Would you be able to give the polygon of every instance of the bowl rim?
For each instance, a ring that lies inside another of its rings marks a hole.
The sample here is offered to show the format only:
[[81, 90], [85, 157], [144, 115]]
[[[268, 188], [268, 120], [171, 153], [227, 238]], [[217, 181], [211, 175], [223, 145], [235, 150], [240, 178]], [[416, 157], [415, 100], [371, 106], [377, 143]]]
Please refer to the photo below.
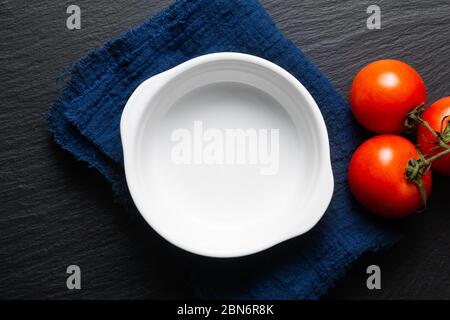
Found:
[[[210, 257], [227, 258], [244, 256], [260, 252], [287, 240], [306, 233], [316, 225], [325, 213], [331, 200], [334, 189], [334, 181], [331, 163], [329, 142], [326, 125], [319, 108], [308, 90], [291, 74], [279, 66], [269, 61], [259, 57], [247, 54], [235, 52], [219, 52], [204, 55], [191, 59], [168, 70], [153, 76], [141, 83], [134, 91], [125, 105], [120, 122], [120, 133], [122, 144], [125, 175], [130, 194], [137, 209], [147, 223], [160, 235], [172, 244], [189, 252]], [[141, 122], [141, 116], [150, 104], [151, 99], [176, 76], [194, 67], [212, 62], [225, 62], [227, 61], [237, 61], [257, 65], [277, 74], [292, 85], [304, 98], [313, 117], [317, 131], [319, 144], [317, 148], [319, 153], [318, 158], [321, 162], [319, 165], [321, 170], [317, 183], [321, 185], [321, 194], [315, 204], [315, 215], [310, 224], [286, 233], [275, 241], [245, 247], [232, 251], [223, 251], [206, 248], [193, 247], [177, 239], [172, 233], [162, 229], [152, 219], [141, 199], [135, 171], [131, 166], [134, 162], [135, 146]]]

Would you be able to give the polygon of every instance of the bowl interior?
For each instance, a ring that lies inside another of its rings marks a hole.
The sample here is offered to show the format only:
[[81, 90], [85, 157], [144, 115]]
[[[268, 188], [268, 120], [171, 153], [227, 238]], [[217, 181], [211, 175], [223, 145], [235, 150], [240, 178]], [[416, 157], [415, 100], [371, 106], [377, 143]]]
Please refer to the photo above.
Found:
[[303, 94], [296, 85], [278, 73], [263, 66], [241, 61], [214, 61], [185, 69], [169, 71], [165, 78], [165, 83], [147, 104], [140, 120], [133, 158], [133, 168], [136, 178], [133, 198], [139, 197], [139, 210], [156, 231], [175, 244], [193, 252], [215, 256], [236, 256], [260, 250], [303, 232], [313, 226], [319, 220], [313, 208], [320, 186], [320, 175], [323, 154], [319, 150], [322, 144], [319, 126], [311, 104], [311, 99]]

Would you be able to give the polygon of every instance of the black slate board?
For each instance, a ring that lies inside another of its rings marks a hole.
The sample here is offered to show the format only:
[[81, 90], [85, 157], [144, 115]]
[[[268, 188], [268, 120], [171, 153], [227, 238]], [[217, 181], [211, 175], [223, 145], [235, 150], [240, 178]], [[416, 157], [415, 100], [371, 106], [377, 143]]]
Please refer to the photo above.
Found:
[[[77, 162], [54, 145], [48, 132], [44, 114], [59, 91], [56, 81], [61, 72], [73, 62], [108, 39], [119, 35], [166, 6], [171, 1], [117, 0], [38, 1], [2, 0], [0, 4], [0, 211], [0, 298], [59, 299], [86, 298], [120, 299], [173, 298], [192, 297], [193, 293], [187, 284], [178, 278], [178, 267], [170, 257], [172, 247], [149, 230], [139, 217], [130, 217], [117, 205], [113, 204], [110, 188], [96, 172]], [[420, 72], [427, 83], [430, 102], [450, 93], [450, 0], [376, 1], [382, 11], [382, 29], [371, 31], [366, 28], [367, 8], [373, 1], [291, 0], [282, 1], [264, 0], [262, 2], [282, 31], [294, 41], [346, 96], [353, 76], [363, 65], [375, 59], [391, 57], [405, 60]], [[435, 176], [433, 195], [428, 212], [396, 223], [406, 237], [390, 251], [364, 257], [326, 298], [386, 299], [450, 298], [450, 241], [448, 235], [450, 228], [450, 211], [443, 187], [448, 187], [450, 180]], [[365, 285], [366, 267], [370, 264], [379, 264], [382, 271], [382, 291], [368, 291]], [[78, 4], [82, 11], [82, 29], [71, 31], [66, 28], [66, 9], [69, 4]], [[66, 266], [76, 264], [82, 268], [82, 289], [69, 291], [66, 287]]]

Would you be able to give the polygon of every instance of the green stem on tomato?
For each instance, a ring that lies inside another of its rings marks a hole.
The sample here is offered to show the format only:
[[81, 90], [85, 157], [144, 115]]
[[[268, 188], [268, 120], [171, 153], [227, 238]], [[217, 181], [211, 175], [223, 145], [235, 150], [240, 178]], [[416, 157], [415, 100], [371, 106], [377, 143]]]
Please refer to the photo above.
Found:
[[419, 120], [420, 116], [424, 113], [425, 109], [425, 107], [424, 103], [421, 103], [421, 104], [408, 113], [406, 118], [404, 122], [404, 126], [406, 133], [413, 133], [417, 128], [419, 124]]
[[450, 154], [450, 146], [449, 146], [445, 144], [445, 150], [431, 157], [426, 159], [425, 161], [426, 163], [431, 165], [432, 162], [436, 160], [449, 154]]
[[413, 181], [413, 183], [415, 183], [419, 190], [421, 198], [422, 201], [425, 209], [426, 209], [427, 205], [427, 195], [424, 184], [422, 179], [421, 178]]
[[[417, 129], [418, 125], [422, 125], [437, 139], [438, 149], [442, 149], [444, 150], [426, 159], [418, 149], [419, 159], [411, 158], [405, 170], [406, 179], [415, 184], [418, 188], [425, 208], [427, 204], [427, 195], [422, 178], [428, 171], [433, 161], [450, 154], [450, 146], [444, 138], [430, 126], [428, 122], [422, 119], [422, 115], [424, 111], [424, 104], [421, 104], [408, 114], [407, 118], [405, 121], [405, 129], [410, 132]], [[446, 132], [447, 128], [441, 131]]]
[[440, 138], [436, 131], [429, 125], [427, 121], [423, 120], [420, 115], [417, 118], [418, 122], [426, 128], [434, 137], [438, 139]]

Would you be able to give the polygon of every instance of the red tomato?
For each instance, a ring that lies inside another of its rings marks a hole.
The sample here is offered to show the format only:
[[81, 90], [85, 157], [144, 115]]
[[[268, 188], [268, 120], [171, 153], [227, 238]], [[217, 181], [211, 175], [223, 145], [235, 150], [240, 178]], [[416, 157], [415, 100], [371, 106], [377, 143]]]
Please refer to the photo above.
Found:
[[[422, 120], [426, 120], [433, 130], [440, 132], [449, 124], [450, 114], [450, 97], [445, 97], [432, 104], [425, 112], [422, 116]], [[434, 144], [437, 140], [423, 125], [419, 125], [417, 135], [417, 140], [421, 151], [424, 155], [433, 156], [443, 150], [433, 150], [431, 149], [437, 146]], [[432, 164], [432, 169], [435, 171], [447, 176], [450, 176], [450, 154], [436, 160]]]
[[426, 89], [423, 81], [419, 74], [411, 67], [405, 63], [395, 60], [380, 60], [372, 63], [363, 68], [356, 76], [353, 81], [350, 93], [350, 103], [353, 114], [361, 125], [370, 130], [379, 133], [399, 133], [404, 131], [404, 121], [407, 114], [422, 103], [426, 104]]
[[[349, 166], [348, 179], [351, 191], [356, 199], [371, 212], [385, 217], [394, 218], [402, 217], [413, 213], [423, 207], [422, 201], [418, 187], [413, 183], [408, 181], [405, 177], [405, 170], [409, 159], [413, 157], [417, 158], [418, 154], [413, 144], [405, 138], [395, 135], [386, 134], [373, 137], [362, 144], [354, 153]], [[425, 190], [428, 196], [431, 191], [432, 179], [429, 171], [422, 179], [425, 186]]]

